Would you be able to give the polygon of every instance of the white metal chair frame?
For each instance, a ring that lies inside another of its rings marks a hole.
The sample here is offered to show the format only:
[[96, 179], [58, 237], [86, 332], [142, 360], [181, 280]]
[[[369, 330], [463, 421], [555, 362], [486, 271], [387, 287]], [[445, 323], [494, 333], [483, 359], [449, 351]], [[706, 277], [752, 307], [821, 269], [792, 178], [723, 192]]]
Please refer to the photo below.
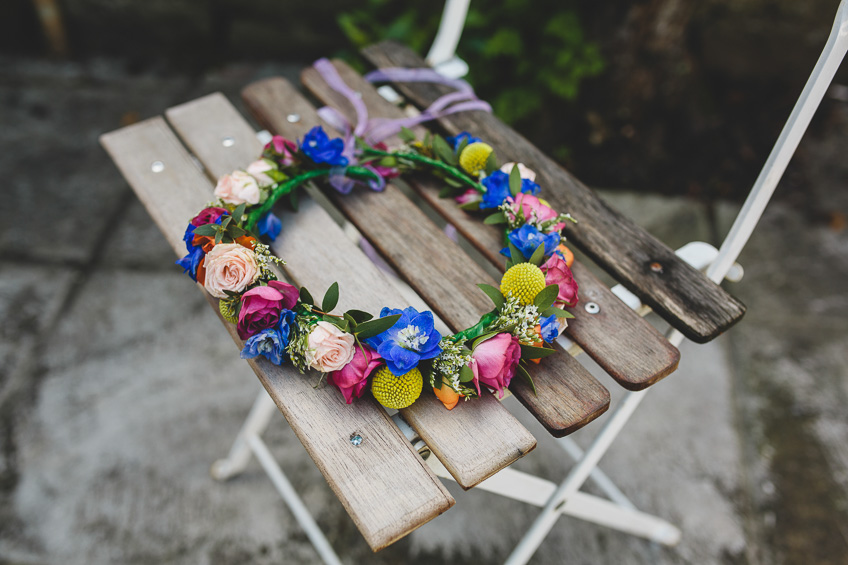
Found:
[[[524, 564], [529, 560], [563, 513], [667, 545], [675, 545], [682, 535], [678, 528], [660, 518], [638, 511], [632, 503], [597, 466], [600, 460], [646, 395], [648, 391], [628, 392], [611, 412], [603, 427], [585, 452], [569, 437], [556, 440], [577, 463], [559, 485], [529, 474], [507, 468], [475, 487], [540, 507], [541, 512], [505, 562], [510, 565]], [[678, 250], [678, 255], [697, 268], [706, 270], [706, 275], [717, 284], [724, 279], [739, 280], [743, 271], [735, 262], [750, 237], [848, 49], [848, 0], [841, 0], [832, 31], [813, 71], [741, 210], [719, 250], [704, 242], [694, 242]], [[215, 462], [211, 469], [212, 476], [220, 481], [231, 478], [245, 469], [254, 454], [291, 510], [325, 563], [335, 565], [341, 562], [262, 440], [261, 435], [277, 410], [271, 398], [263, 390], [257, 398], [227, 457]], [[460, 77], [467, 73], [468, 65], [454, 54], [464, 25], [470, 0], [447, 0], [438, 32], [427, 58], [430, 64], [447, 76]], [[426, 447], [398, 414], [392, 419], [421, 452], [426, 454]], [[648, 311], [635, 296], [619, 285], [612, 290], [630, 306], [640, 312]], [[583, 493], [578, 489], [590, 478], [604, 492], [608, 499]], [[427, 462], [439, 477], [453, 479], [436, 457], [428, 457]], [[684, 336], [673, 328], [665, 335], [672, 344], [679, 345]], [[387, 98], [396, 98], [398, 94], [382, 86]], [[561, 341], [567, 349], [574, 344], [562, 336]]]

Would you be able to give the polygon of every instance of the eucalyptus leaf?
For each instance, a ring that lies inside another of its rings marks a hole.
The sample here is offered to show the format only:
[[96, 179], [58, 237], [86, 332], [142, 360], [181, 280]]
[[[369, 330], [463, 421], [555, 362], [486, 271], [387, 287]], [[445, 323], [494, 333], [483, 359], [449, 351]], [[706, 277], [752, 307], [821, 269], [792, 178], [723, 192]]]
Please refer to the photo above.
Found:
[[501, 291], [495, 287], [491, 285], [482, 283], [476, 285], [491, 299], [494, 304], [495, 308], [499, 310], [503, 305], [505, 301]]
[[461, 155], [466, 146], [469, 145], [469, 138], [467, 137], [463, 137], [463, 138], [457, 146], [455, 150], [455, 154], [457, 155]]
[[207, 224], [196, 227], [193, 233], [200, 236], [214, 236], [220, 231], [217, 224]]
[[541, 316], [546, 317], [553, 315], [559, 318], [574, 318], [574, 315], [567, 311], [554, 306], [551, 306], [541, 312]]
[[467, 365], [463, 365], [460, 370], [459, 377], [460, 382], [471, 382], [474, 378], [474, 374], [472, 369]]
[[494, 213], [484, 219], [484, 224], [492, 225], [506, 223], [508, 221], [505, 215], [502, 211], [497, 211], [499, 212]]
[[222, 217], [222, 221], [220, 225], [222, 228], [226, 228], [230, 223], [232, 219], [232, 216], [227, 215]]
[[240, 224], [243, 217], [246, 206], [246, 203], [241, 203], [243, 204], [238, 205], [233, 212], [231, 217], [234, 219], [236, 223]]
[[307, 287], [301, 287], [299, 293], [300, 299], [302, 303], [310, 305], [314, 305], [314, 300], [312, 296], [306, 288]]
[[435, 135], [433, 138], [433, 150], [437, 157], [444, 162], [454, 166], [458, 164], [457, 158], [453, 150], [447, 142], [441, 136]]
[[521, 351], [521, 358], [526, 360], [539, 359], [546, 357], [555, 353], [555, 350], [551, 348], [546, 348], [524, 345], [520, 345]]
[[224, 230], [220, 230], [216, 232], [215, 239], [215, 243], [216, 245], [220, 243], [223, 239], [224, 235]]
[[528, 261], [534, 265], [539, 266], [543, 263], [545, 256], [545, 248], [544, 244], [540, 244], [536, 249]]
[[247, 234], [248, 232], [242, 228], [237, 225], [233, 225], [228, 228], [228, 232], [233, 238], [237, 238]]
[[513, 166], [513, 167], [509, 175], [509, 186], [510, 192], [514, 197], [521, 191], [521, 187], [522, 181], [519, 170], [517, 164]]
[[486, 174], [489, 175], [496, 171], [498, 168], [498, 162], [497, 157], [494, 151], [492, 151], [487, 160], [485, 167]]
[[326, 313], [331, 312], [336, 306], [338, 302], [339, 298], [339, 286], [337, 282], [334, 282], [328, 289], [325, 294], [322, 300], [322, 310]]
[[525, 258], [522, 252], [510, 241], [508, 241], [508, 246], [510, 253], [510, 257], [514, 263], [512, 264], [517, 264], [525, 261]]
[[528, 382], [533, 391], [534, 395], [538, 395], [537, 394], [536, 388], [532, 378], [526, 368], [520, 364], [517, 367], [517, 372], [524, 380]]
[[534, 304], [541, 312], [552, 306], [558, 295], [559, 289], [558, 284], [552, 284], [547, 286], [541, 291], [537, 295], [534, 300]]
[[357, 324], [356, 320], [347, 312], [346, 312], [344, 313], [343, 314], [343, 318], [348, 322], [349, 326], [355, 328]]
[[456, 188], [460, 188], [464, 185], [459, 181], [451, 177], [444, 177], [444, 182], [445, 182], [452, 187]]
[[463, 204], [459, 205], [459, 209], [460, 208], [467, 211], [476, 211], [480, 209], [480, 202], [478, 201], [472, 201], [474, 202], [470, 202]]
[[365, 322], [358, 324], [356, 334], [359, 339], [366, 339], [375, 336], [389, 329], [399, 320], [401, 316], [400, 314], [396, 314]]
[[402, 127], [398, 135], [401, 140], [406, 143], [410, 143], [416, 140], [416, 136], [411, 130], [406, 127]]
[[372, 319], [373, 315], [367, 312], [361, 311], [362, 310], [350, 309], [345, 314], [349, 315], [356, 323], [360, 323], [365, 322]]

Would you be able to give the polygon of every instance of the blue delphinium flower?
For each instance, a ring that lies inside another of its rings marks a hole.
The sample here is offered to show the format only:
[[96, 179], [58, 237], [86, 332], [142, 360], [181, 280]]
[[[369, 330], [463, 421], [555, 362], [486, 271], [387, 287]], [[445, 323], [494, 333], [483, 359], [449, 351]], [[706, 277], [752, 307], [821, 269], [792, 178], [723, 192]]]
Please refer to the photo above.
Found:
[[185, 243], [187, 251], [190, 253], [197, 247], [192, 244], [194, 234], [195, 226], [189, 223], [184, 233], [183, 239]]
[[340, 138], [330, 140], [324, 130], [319, 126], [314, 126], [305, 136], [300, 148], [304, 154], [317, 164], [324, 163], [333, 166], [347, 166], [349, 162], [347, 157], [341, 155], [345, 148], [344, 141]]
[[[482, 195], [481, 209], [491, 209], [499, 206], [511, 195], [509, 185], [509, 176], [508, 174], [498, 170], [482, 179], [481, 182], [486, 188], [486, 192]], [[521, 192], [533, 195], [536, 195], [540, 190], [540, 186], [534, 182], [528, 179], [521, 179]]]
[[276, 328], [280, 335], [283, 344], [283, 348], [287, 347], [289, 341], [291, 329], [295, 319], [295, 312], [287, 309], [281, 309], [280, 318]]
[[410, 306], [403, 310], [383, 307], [379, 317], [384, 317], [397, 314], [401, 315], [400, 319], [390, 328], [382, 333], [364, 340], [367, 344], [376, 349], [382, 357], [390, 371], [397, 376], [403, 375], [417, 366], [420, 360], [435, 358], [441, 351], [439, 344], [441, 337], [440, 333], [434, 329], [434, 319], [432, 313], [428, 311], [420, 313]]
[[202, 248], [198, 246], [192, 246], [188, 254], [176, 262], [176, 264], [184, 269], [184, 273], [188, 273], [192, 280], [197, 281], [197, 270], [200, 262], [205, 255]]
[[449, 137], [446, 138], [446, 141], [451, 145], [454, 150], [456, 150], [463, 140], [467, 139], [467, 144], [469, 144], [481, 141], [481, 139], [473, 136], [467, 132], [463, 131], [455, 136]]
[[546, 343], [551, 343], [558, 337], [559, 331], [558, 323], [555, 315], [550, 315], [552, 316], [540, 318], [540, 330], [542, 338]]
[[[508, 240], [521, 252], [525, 259], [529, 259], [539, 245], [544, 245], [544, 254], [546, 257], [551, 255], [555, 252], [560, 240], [560, 236], [558, 232], [553, 232], [549, 234], [543, 234], [535, 227], [528, 224], [525, 224], [520, 227], [508, 233]], [[501, 253], [510, 258], [509, 248], [504, 248]]]
[[240, 354], [241, 359], [251, 359], [260, 355], [264, 356], [276, 365], [281, 365], [284, 359], [285, 347], [285, 342], [280, 332], [275, 328], [268, 328], [251, 337], [246, 341], [243, 349]]
[[281, 219], [271, 212], [268, 212], [257, 222], [256, 227], [259, 235], [262, 236], [267, 235], [270, 241], [274, 241], [281, 231], [282, 227]]

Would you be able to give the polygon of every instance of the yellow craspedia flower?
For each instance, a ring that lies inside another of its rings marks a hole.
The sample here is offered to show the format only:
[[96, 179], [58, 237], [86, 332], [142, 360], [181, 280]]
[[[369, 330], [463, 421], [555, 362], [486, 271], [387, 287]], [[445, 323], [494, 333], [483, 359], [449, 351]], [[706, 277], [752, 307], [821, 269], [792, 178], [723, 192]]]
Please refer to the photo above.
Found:
[[501, 292], [506, 297], [511, 293], [513, 297], [517, 298], [522, 306], [532, 304], [538, 293], [546, 286], [544, 273], [535, 265], [526, 262], [515, 265], [506, 271], [501, 281]]
[[236, 309], [238, 304], [237, 300], [229, 299], [221, 299], [219, 302], [219, 309], [223, 318], [228, 322], [236, 324], [238, 321], [238, 317], [236, 313]]
[[386, 366], [382, 366], [374, 374], [371, 387], [373, 395], [378, 402], [387, 408], [400, 409], [410, 406], [421, 394], [423, 386], [423, 377], [420, 371], [416, 368], [400, 376], [395, 376]]
[[461, 153], [459, 157], [459, 165], [467, 172], [474, 175], [479, 175], [481, 171], [485, 171], [487, 162], [489, 157], [493, 152], [493, 148], [488, 144], [481, 142], [474, 142], [466, 146]]

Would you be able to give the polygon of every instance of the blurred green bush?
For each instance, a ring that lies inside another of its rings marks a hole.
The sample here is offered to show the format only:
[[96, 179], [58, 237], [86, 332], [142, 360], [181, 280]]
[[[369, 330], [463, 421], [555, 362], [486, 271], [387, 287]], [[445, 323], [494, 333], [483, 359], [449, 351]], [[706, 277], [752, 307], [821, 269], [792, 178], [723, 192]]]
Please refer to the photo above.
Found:
[[[546, 108], [558, 107], [577, 98], [582, 79], [598, 75], [604, 68], [604, 61], [597, 45], [585, 38], [576, 7], [572, 1], [474, 0], [471, 5], [457, 53], [471, 66], [468, 79], [481, 97], [491, 103], [496, 114], [507, 122], [514, 123], [534, 118]], [[424, 55], [435, 37], [444, 3], [400, 2], [389, 0], [365, 0], [357, 8], [341, 13], [337, 18], [338, 26], [357, 49], [382, 39], [397, 39]]]

